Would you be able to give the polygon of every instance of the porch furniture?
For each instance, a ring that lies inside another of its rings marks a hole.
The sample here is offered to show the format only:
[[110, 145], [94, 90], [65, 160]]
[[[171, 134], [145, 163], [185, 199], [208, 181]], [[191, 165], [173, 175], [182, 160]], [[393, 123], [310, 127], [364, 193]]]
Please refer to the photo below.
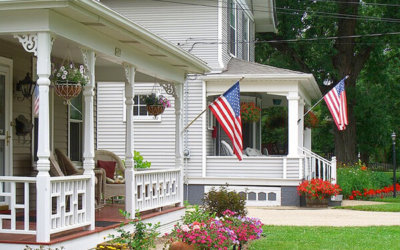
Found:
[[113, 179], [107, 178], [103, 178], [103, 198], [104, 202], [107, 199], [112, 198], [116, 196], [125, 196], [125, 183], [118, 183], [118, 177], [124, 177], [125, 173], [125, 167], [122, 161], [117, 155], [110, 151], [104, 150], [95, 150], [95, 156], [94, 160], [97, 168], [98, 166], [98, 161], [111, 161], [116, 163], [116, 166]]
[[[50, 176], [65, 176], [78, 175], [82, 175], [84, 171], [83, 169], [77, 169], [75, 165], [71, 161], [61, 150], [55, 148], [55, 152], [57, 159], [57, 161], [51, 153], [50, 160]], [[99, 206], [101, 199], [101, 194], [103, 193], [104, 187], [105, 172], [104, 169], [94, 169], [95, 177], [95, 197], [97, 208]]]
[[221, 156], [231, 156], [233, 155], [233, 151], [231, 147], [226, 141], [222, 140], [221, 141]]

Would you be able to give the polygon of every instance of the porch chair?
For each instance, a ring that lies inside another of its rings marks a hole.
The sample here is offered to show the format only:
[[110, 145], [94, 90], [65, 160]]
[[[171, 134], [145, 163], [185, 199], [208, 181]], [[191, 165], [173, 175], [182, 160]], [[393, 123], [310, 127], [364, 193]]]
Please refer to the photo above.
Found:
[[104, 201], [110, 198], [118, 196], [125, 196], [125, 167], [122, 161], [117, 155], [110, 151], [104, 150], [95, 150], [95, 163], [97, 168], [101, 168], [103, 164], [110, 165], [107, 163], [111, 163], [116, 167], [113, 169], [109, 169], [104, 172], [111, 171], [107, 173], [110, 176], [103, 179], [103, 184], [104, 188], [103, 197]]
[[[50, 169], [50, 176], [63, 176], [78, 175], [82, 175], [84, 171], [83, 169], [77, 169], [75, 165], [71, 161], [61, 150], [55, 148], [55, 152], [57, 159], [56, 161], [53, 154], [51, 154], [50, 159], [51, 166]], [[94, 169], [95, 179], [95, 193], [96, 207], [99, 208], [101, 199], [101, 194], [103, 193], [104, 187], [105, 171], [104, 169]]]

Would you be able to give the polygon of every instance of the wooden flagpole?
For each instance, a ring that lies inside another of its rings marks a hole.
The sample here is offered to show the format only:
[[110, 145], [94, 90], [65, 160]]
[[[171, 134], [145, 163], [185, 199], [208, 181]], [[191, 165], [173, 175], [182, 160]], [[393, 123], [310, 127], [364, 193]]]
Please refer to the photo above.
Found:
[[[207, 111], [208, 107], [205, 108], [207, 109], [205, 109], [195, 117], [192, 121], [188, 123], [182, 131], [182, 133], [190, 127], [199, 117]], [[239, 82], [245, 78], [246, 77], [242, 77], [237, 81], [235, 82]]]

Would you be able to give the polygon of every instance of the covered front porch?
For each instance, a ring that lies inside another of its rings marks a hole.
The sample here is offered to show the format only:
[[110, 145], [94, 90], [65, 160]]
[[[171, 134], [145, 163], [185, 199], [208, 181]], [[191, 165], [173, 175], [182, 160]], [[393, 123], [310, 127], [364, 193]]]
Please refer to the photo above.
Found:
[[[233, 154], [231, 141], [211, 113], [203, 121], [202, 127], [203, 139], [203, 148], [201, 169], [193, 169], [188, 159], [189, 185], [193, 185], [193, 190], [203, 188], [228, 184], [234, 186], [236, 190], [241, 191], [247, 189], [248, 202], [262, 206], [287, 204], [295, 205], [294, 201], [284, 202], [284, 198], [289, 193], [296, 195], [296, 187], [303, 179], [320, 178], [334, 182], [336, 178], [336, 162], [335, 158], [327, 160], [311, 151], [311, 128], [306, 126], [304, 114], [311, 106], [312, 100], [320, 99], [321, 93], [312, 75], [245, 61], [232, 58], [228, 64], [227, 69], [219, 74], [207, 75], [203, 77], [205, 90], [203, 94], [204, 104], [208, 104], [228, 89], [234, 83], [240, 79], [241, 104], [242, 109], [243, 160], [239, 162]], [[252, 110], [259, 109], [261, 118], [252, 121], [244, 120], [243, 104], [250, 106]], [[269, 201], [264, 194], [272, 192], [278, 197], [282, 197], [282, 203], [275, 200]]]
[[[187, 73], [202, 73], [209, 69], [202, 62], [114, 12], [96, 1], [66, 1], [48, 2], [26, 1], [22, 4], [17, 1], [0, 4], [0, 38], [0, 88], [3, 101], [0, 106], [0, 171], [0, 202], [5, 211], [0, 214], [0, 242], [7, 244], [16, 239], [26, 238], [32, 243], [48, 244], [66, 232], [73, 234], [81, 230], [97, 232], [96, 221], [114, 221], [120, 207], [133, 215], [137, 212], [157, 212], [153, 217], [176, 209], [160, 211], [169, 206], [181, 206], [183, 201], [183, 162], [181, 130], [182, 126], [182, 86]], [[95, 184], [99, 179], [95, 177], [95, 152], [98, 148], [95, 135], [96, 123], [96, 112], [95, 97], [97, 82], [102, 80], [96, 71], [114, 72], [106, 77], [124, 81], [125, 108], [120, 112], [125, 112], [125, 183], [124, 187], [125, 206], [108, 205], [96, 211]], [[161, 169], [152, 169], [138, 172], [134, 170], [133, 153], [134, 149], [133, 126], [133, 103], [135, 81], [158, 81], [174, 99], [175, 119], [175, 164]], [[52, 81], [52, 63], [59, 64], [68, 57], [73, 63], [83, 65], [88, 74], [89, 80], [82, 90], [81, 103], [73, 108], [79, 111], [78, 118], [72, 117], [73, 109], [55, 94]], [[82, 175], [51, 176], [53, 151], [59, 148], [84, 171]], [[37, 79], [38, 93], [36, 97], [23, 96], [16, 86], [28, 71], [33, 79]], [[26, 126], [33, 122], [34, 129], [21, 131], [15, 124], [15, 118], [22, 115], [27, 121]]]

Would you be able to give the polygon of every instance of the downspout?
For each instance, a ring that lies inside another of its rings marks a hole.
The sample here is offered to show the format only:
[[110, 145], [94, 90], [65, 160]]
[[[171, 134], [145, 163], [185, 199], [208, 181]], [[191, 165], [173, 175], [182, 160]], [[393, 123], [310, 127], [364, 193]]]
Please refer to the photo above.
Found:
[[[187, 128], [184, 132], [184, 146], [183, 144], [184, 152], [184, 185], [186, 185], [186, 197], [184, 197], [184, 200], [188, 201], [188, 173], [187, 168], [189, 156], [190, 156], [190, 152], [188, 142], [188, 130]], [[188, 124], [188, 101], [189, 95], [188, 97], [189, 92], [188, 87], [188, 78], [189, 80], [188, 76], [184, 84], [184, 125]]]

